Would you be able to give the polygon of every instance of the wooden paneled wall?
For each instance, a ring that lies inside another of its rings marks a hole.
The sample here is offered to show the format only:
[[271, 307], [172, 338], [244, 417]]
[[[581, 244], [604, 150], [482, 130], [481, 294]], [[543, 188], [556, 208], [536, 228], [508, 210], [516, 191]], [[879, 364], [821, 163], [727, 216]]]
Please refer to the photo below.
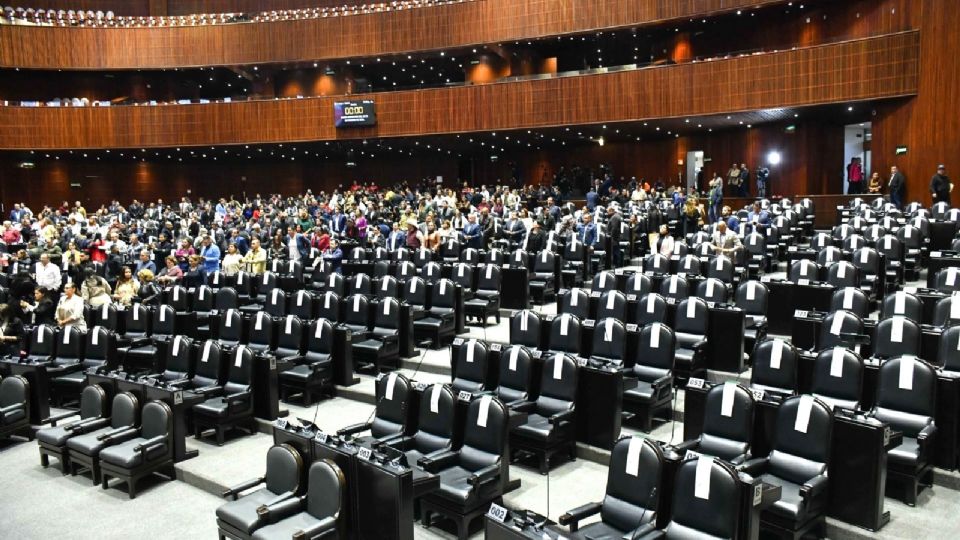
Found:
[[373, 56], [487, 44], [702, 16], [760, 5], [786, 4], [785, 0], [566, 0], [481, 0], [472, 2], [385, 13], [308, 20], [192, 27], [110, 29], [92, 28], [0, 26], [0, 66], [51, 69], [102, 69], [159, 68], [285, 62]]
[[0, 149], [129, 148], [352, 139], [531, 128], [702, 115], [889, 98], [915, 94], [920, 53], [918, 32], [909, 32], [756, 56], [604, 74], [418, 91], [405, 91], [368, 95], [377, 102], [378, 125], [370, 128], [334, 129], [332, 97], [220, 104], [93, 108], [6, 108], [0, 128]]

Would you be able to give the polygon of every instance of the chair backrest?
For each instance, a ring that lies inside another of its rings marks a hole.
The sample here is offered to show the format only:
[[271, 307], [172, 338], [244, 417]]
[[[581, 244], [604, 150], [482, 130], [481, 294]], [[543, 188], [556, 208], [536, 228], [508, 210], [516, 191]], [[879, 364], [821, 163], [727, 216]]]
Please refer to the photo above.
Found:
[[650, 292], [652, 288], [652, 282], [649, 276], [638, 272], [628, 277], [627, 279], [625, 291], [628, 294], [635, 294], [638, 298]]
[[57, 348], [57, 342], [56, 331], [52, 325], [43, 324], [35, 327], [32, 331], [30, 336], [29, 351], [32, 356], [53, 356]]
[[800, 280], [815, 281], [819, 281], [819, 266], [814, 262], [807, 259], [800, 259], [791, 264], [788, 271], [788, 279], [795, 283], [800, 282]]
[[606, 317], [597, 321], [594, 330], [591, 351], [591, 357], [607, 359], [621, 362], [625, 359], [626, 337], [626, 331], [624, 323], [612, 317]]
[[943, 330], [940, 337], [939, 344], [937, 362], [946, 371], [960, 372], [960, 326], [953, 326]]
[[485, 265], [479, 270], [479, 274], [477, 288], [478, 291], [501, 291], [501, 268], [491, 265]]
[[471, 472], [501, 462], [506, 451], [508, 436], [508, 410], [498, 398], [488, 395], [473, 399], [468, 407], [460, 456], [460, 466]]
[[421, 275], [426, 281], [430, 283], [434, 282], [438, 280], [442, 277], [442, 268], [439, 263], [433, 262], [429, 262], [422, 267]]
[[[111, 427], [115, 429], [123, 427], [133, 427], [138, 425], [140, 408], [139, 402], [136, 396], [129, 392], [120, 392], [114, 396], [111, 406], [111, 413], [110, 417], [111, 423]], [[0, 406], [3, 406], [2, 401], [0, 401]]]
[[166, 303], [174, 307], [175, 310], [180, 312], [187, 311], [190, 305], [190, 297], [186, 288], [180, 285], [174, 285], [167, 290], [166, 296], [167, 300]]
[[371, 429], [372, 437], [379, 438], [405, 433], [409, 420], [408, 399], [411, 388], [409, 380], [403, 375], [394, 372], [381, 376], [377, 382], [376, 390], [377, 402], [375, 416]]
[[[675, 476], [672, 503], [672, 518], [665, 530], [668, 538], [737, 538], [741, 511], [740, 486], [738, 476], [731, 466], [720, 460], [707, 456], [702, 456], [696, 459], [687, 460], [680, 465]], [[698, 478], [709, 474], [709, 480]], [[699, 486], [709, 485], [709, 491]]]
[[84, 356], [85, 332], [74, 326], [60, 328], [58, 338], [58, 343], [56, 347], [56, 356], [59, 361], [78, 361]]
[[936, 402], [937, 376], [935, 368], [926, 362], [912, 357], [899, 357], [884, 362], [879, 369], [876, 402], [873, 411], [875, 417], [892, 425], [896, 430], [901, 431], [908, 437], [915, 437], [924, 427], [933, 422], [936, 415]]
[[275, 349], [279, 356], [299, 354], [303, 349], [303, 321], [294, 315], [288, 315], [285, 317], [275, 321], [277, 327], [276, 332], [276, 345]]
[[252, 350], [248, 346], [240, 345], [233, 350], [229, 360], [229, 364], [226, 384], [224, 386], [224, 392], [228, 395], [241, 392], [249, 391], [253, 378], [253, 365], [255, 356]]
[[825, 246], [817, 255], [816, 264], [822, 267], [826, 267], [843, 259], [844, 255], [842, 250], [834, 246]]
[[150, 334], [150, 329], [151, 315], [149, 309], [142, 304], [136, 304], [129, 306], [125, 311], [125, 334], [129, 335], [134, 334]]
[[769, 338], [758, 343], [753, 351], [752, 362], [751, 386], [760, 389], [777, 391], [783, 393], [794, 393], [797, 389], [797, 377], [799, 361], [799, 353], [793, 344], [777, 338]]
[[326, 279], [324, 290], [332, 292], [342, 297], [345, 295], [346, 291], [345, 279], [341, 274], [334, 272], [328, 275]]
[[960, 269], [953, 267], [947, 267], [938, 271], [935, 276], [935, 286], [936, 290], [949, 294], [960, 291]]
[[263, 310], [268, 314], [275, 317], [281, 317], [287, 314], [287, 295], [281, 288], [273, 288], [265, 293], [264, 306]]
[[27, 409], [29, 406], [29, 382], [22, 376], [15, 375], [4, 378], [0, 383], [0, 408], [9, 407], [15, 405], [19, 405]]
[[751, 393], [734, 381], [713, 386], [707, 393], [704, 414], [703, 430], [700, 440], [698, 452], [731, 461], [748, 453], [751, 446], [754, 421], [754, 399]]
[[214, 307], [219, 310], [238, 309], [239, 303], [237, 291], [231, 287], [223, 287], [216, 292], [214, 303]]
[[478, 251], [474, 248], [467, 248], [462, 250], [459, 257], [459, 260], [464, 263], [472, 265], [476, 265], [480, 263], [480, 256]]
[[451, 279], [458, 285], [460, 285], [463, 291], [469, 291], [473, 290], [473, 267], [463, 263], [454, 263], [451, 268]]
[[896, 315], [903, 316], [919, 324], [923, 322], [923, 304], [919, 297], [914, 294], [901, 291], [897, 291], [886, 295], [882, 301], [880, 318], [883, 319]]
[[677, 272], [685, 274], [700, 275], [702, 271], [700, 259], [696, 255], [688, 254], [678, 260]]
[[875, 333], [874, 348], [876, 356], [889, 358], [904, 355], [920, 356], [921, 329], [918, 324], [902, 316], [893, 316], [878, 323]]
[[153, 309], [151, 320], [151, 335], [160, 335], [169, 336], [177, 333], [177, 326], [176, 311], [173, 306], [165, 304], [160, 304]]
[[85, 365], [91, 366], [95, 363], [104, 363], [111, 359], [113, 338], [111, 331], [101, 326], [95, 326], [88, 330], [85, 337], [84, 358]]
[[826, 473], [832, 447], [831, 442], [833, 422], [833, 413], [830, 407], [810, 395], [802, 395], [789, 398], [784, 401], [777, 412], [774, 433], [773, 449], [769, 456], [769, 472], [778, 477], [797, 484], [803, 484], [815, 476]]
[[345, 298], [346, 308], [343, 324], [367, 327], [370, 321], [370, 317], [369, 302], [365, 296], [360, 294], [355, 294]]
[[489, 265], [500, 266], [504, 265], [504, 257], [503, 252], [499, 249], [494, 248], [487, 251], [484, 258], [484, 262]]
[[344, 503], [347, 486], [345, 475], [339, 467], [331, 460], [324, 459], [313, 462], [310, 466], [308, 473], [308, 482], [306, 508], [307, 513], [317, 519], [331, 518], [337, 520], [341, 514]]
[[219, 383], [222, 377], [221, 373], [222, 351], [220, 344], [216, 340], [208, 339], [200, 345], [197, 355], [196, 370], [193, 379], [194, 383], [198, 386], [210, 385]]
[[412, 306], [420, 308], [425, 308], [427, 304], [428, 289], [426, 283], [422, 278], [416, 277], [408, 278], [404, 287], [403, 296], [403, 300]]
[[669, 259], [659, 253], [653, 253], [644, 258], [643, 265], [644, 272], [663, 273], [667, 273], [669, 270]]
[[710, 278], [715, 278], [727, 283], [733, 283], [734, 273], [734, 263], [730, 258], [724, 255], [718, 255], [710, 258], [706, 266], [706, 276]]
[[537, 349], [541, 347], [542, 327], [542, 320], [539, 314], [527, 309], [516, 312], [511, 318], [510, 323], [510, 334], [509, 338], [511, 344], [520, 345], [532, 349]]
[[435, 281], [431, 289], [430, 302], [431, 310], [438, 309], [448, 311], [455, 309], [456, 305], [456, 286], [453, 281], [444, 278]]
[[667, 306], [666, 300], [658, 293], [651, 292], [640, 297], [637, 302], [634, 315], [634, 319], [639, 326], [643, 326], [655, 322], [661, 322], [665, 321]]
[[676, 332], [681, 333], [700, 335], [706, 335], [708, 330], [709, 313], [709, 309], [706, 303], [702, 298], [694, 297], [690, 297], [679, 303], [676, 310], [674, 325], [673, 327]]
[[858, 409], [862, 398], [863, 374], [863, 360], [855, 353], [842, 347], [820, 351], [816, 359], [811, 387], [811, 393], [832, 408], [839, 407], [850, 409]]
[[830, 311], [846, 310], [861, 317], [866, 317], [871, 310], [871, 305], [869, 299], [865, 293], [857, 287], [848, 286], [841, 289], [835, 290], [831, 296]]
[[[454, 426], [456, 403], [454, 392], [444, 384], [436, 383], [425, 389], [420, 400], [418, 420], [418, 430], [413, 436], [416, 449], [424, 455], [451, 446], [454, 432]], [[417, 465], [410, 463], [411, 467]]]
[[318, 300], [317, 305], [317, 318], [327, 319], [332, 322], [339, 322], [341, 319], [341, 297], [337, 294], [327, 290]]
[[664, 458], [660, 446], [647, 439], [636, 437], [624, 437], [615, 443], [611, 453], [607, 477], [606, 493], [601, 508], [601, 520], [619, 531], [632, 531], [656, 518], [661, 487]]
[[118, 323], [118, 314], [116, 306], [111, 303], [105, 303], [100, 306], [91, 310], [91, 322], [93, 326], [102, 326], [115, 331], [119, 328]]
[[591, 286], [591, 291], [603, 292], [617, 289], [617, 279], [613, 272], [609, 271], [602, 271], [594, 275]]
[[615, 290], [608, 290], [603, 292], [598, 300], [595, 319], [599, 321], [605, 318], [614, 318], [623, 321], [627, 321], [627, 298], [622, 292]]
[[310, 320], [314, 318], [314, 309], [316, 300], [313, 292], [301, 289], [294, 293], [289, 299], [287, 310], [287, 314], [295, 316], [303, 320]]
[[843, 344], [843, 334], [863, 334], [864, 328], [862, 319], [852, 312], [844, 310], [840, 310], [829, 314], [825, 317], [821, 326], [817, 342], [817, 346], [819, 350], [830, 348]]
[[303, 458], [299, 452], [288, 444], [273, 445], [267, 452], [266, 459], [265, 488], [270, 492], [277, 495], [285, 493], [299, 491], [304, 465]]
[[571, 289], [565, 294], [560, 296], [560, 304], [558, 307], [558, 312], [563, 313], [568, 313], [582, 319], [589, 318], [590, 307], [589, 294], [584, 290], [576, 287]]
[[729, 292], [726, 283], [716, 278], [706, 278], [697, 285], [696, 296], [703, 299], [708, 302], [719, 303], [727, 303]]
[[551, 322], [548, 346], [548, 350], [566, 352], [575, 354], [579, 353], [581, 340], [581, 323], [579, 318], [568, 313], [562, 313], [554, 318]]
[[858, 268], [848, 261], [837, 261], [827, 267], [827, 283], [835, 287], [855, 287], [859, 285], [860, 281], [860, 273]]
[[202, 285], [195, 288], [192, 293], [190, 299], [190, 303], [192, 311], [205, 312], [212, 310], [214, 306], [214, 301], [215, 295], [213, 289], [206, 285]]
[[543, 364], [540, 383], [540, 392], [536, 402], [536, 408], [539, 415], [548, 417], [558, 413], [574, 409], [577, 392], [579, 370], [575, 361], [565, 354], [557, 353], [549, 356]]
[[218, 334], [219, 339], [231, 342], [239, 342], [243, 334], [243, 320], [239, 311], [235, 309], [229, 309], [220, 314], [218, 325]]
[[[151, 439], [157, 437], [168, 437], [172, 432], [172, 427], [173, 415], [170, 406], [164, 402], [155, 400], [147, 403], [143, 408], [141, 416], [141, 436], [145, 439]], [[167, 444], [167, 453], [172, 453], [172, 444]]]
[[333, 335], [334, 331], [333, 326], [330, 321], [320, 318], [311, 322], [308, 328], [307, 345], [307, 351], [322, 354], [332, 354], [333, 350]]
[[548, 274], [554, 272], [556, 263], [556, 257], [554, 253], [547, 250], [542, 250], [535, 258], [533, 268], [533, 272], [537, 274]]
[[472, 393], [480, 392], [486, 389], [486, 385], [488, 362], [488, 354], [486, 345], [474, 339], [470, 339], [463, 342], [458, 350], [457, 356], [453, 359], [454, 365], [454, 371], [452, 377], [452, 385], [455, 391], [466, 391]]
[[503, 402], [508, 404], [518, 401], [525, 401], [529, 399], [532, 382], [532, 358], [528, 349], [521, 345], [512, 345], [501, 352], [499, 367], [499, 384], [495, 393]]
[[639, 333], [637, 347], [634, 358], [633, 373], [641, 380], [648, 382], [658, 379], [669, 374], [673, 370], [674, 360], [675, 336], [673, 331], [665, 325], [659, 322], [653, 322], [642, 327]]
[[673, 298], [678, 301], [688, 297], [689, 295], [689, 284], [686, 278], [676, 275], [670, 275], [662, 281], [659, 293], [666, 298]]
[[81, 391], [80, 402], [80, 416], [82, 419], [95, 418], [104, 418], [107, 416], [109, 403], [106, 392], [100, 385], [88, 385]]

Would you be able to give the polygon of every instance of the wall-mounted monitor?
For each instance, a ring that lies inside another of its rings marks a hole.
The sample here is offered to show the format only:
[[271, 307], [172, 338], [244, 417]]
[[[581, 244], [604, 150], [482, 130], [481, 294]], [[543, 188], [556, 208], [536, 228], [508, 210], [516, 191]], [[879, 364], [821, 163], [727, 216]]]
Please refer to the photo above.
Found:
[[360, 101], [346, 101], [334, 103], [334, 113], [335, 125], [337, 128], [350, 127], [359, 127], [376, 125], [376, 115], [375, 104], [373, 100], [364, 100]]

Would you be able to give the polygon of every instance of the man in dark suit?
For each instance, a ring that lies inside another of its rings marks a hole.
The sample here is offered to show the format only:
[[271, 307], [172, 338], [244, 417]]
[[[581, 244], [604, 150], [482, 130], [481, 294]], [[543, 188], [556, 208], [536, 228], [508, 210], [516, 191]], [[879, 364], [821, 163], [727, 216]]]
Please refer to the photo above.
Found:
[[932, 178], [930, 184], [930, 190], [933, 196], [933, 203], [943, 202], [950, 203], [950, 193], [951, 183], [945, 172], [945, 165], [938, 165], [937, 172]]
[[889, 183], [889, 193], [891, 202], [899, 209], [902, 209], [904, 195], [905, 193], [905, 177], [899, 170], [897, 166], [891, 166], [891, 175]]
[[613, 206], [608, 206], [607, 211], [608, 217], [606, 227], [606, 232], [611, 244], [612, 263], [617, 267], [622, 265], [622, 253], [620, 245], [621, 235], [621, 229], [622, 219], [619, 213]]
[[400, 229], [400, 224], [395, 222], [387, 241], [387, 249], [392, 252], [397, 250], [406, 244], [406, 233]]
[[521, 241], [526, 233], [526, 228], [522, 221], [519, 220], [516, 212], [510, 212], [510, 218], [504, 226], [503, 232], [506, 239], [510, 240], [511, 244], [513, 245]]
[[472, 213], [468, 215], [468, 223], [463, 228], [463, 236], [466, 243], [466, 247], [477, 249], [482, 249], [483, 245], [483, 233], [480, 226], [477, 222], [475, 214]]

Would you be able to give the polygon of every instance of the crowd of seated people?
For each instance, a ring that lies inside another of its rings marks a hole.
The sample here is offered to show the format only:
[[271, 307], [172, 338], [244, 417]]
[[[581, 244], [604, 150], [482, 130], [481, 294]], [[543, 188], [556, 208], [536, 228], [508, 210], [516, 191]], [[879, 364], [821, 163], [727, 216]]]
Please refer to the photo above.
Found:
[[164, 27], [201, 26], [250, 22], [267, 22], [322, 18], [379, 13], [451, 4], [475, 0], [395, 0], [388, 2], [380, 2], [356, 5], [266, 11], [258, 13], [228, 13], [196, 14], [173, 16], [118, 16], [111, 11], [38, 9], [18, 7], [0, 7], [0, 24], [21, 24], [55, 26], [133, 28], [138, 27]]

